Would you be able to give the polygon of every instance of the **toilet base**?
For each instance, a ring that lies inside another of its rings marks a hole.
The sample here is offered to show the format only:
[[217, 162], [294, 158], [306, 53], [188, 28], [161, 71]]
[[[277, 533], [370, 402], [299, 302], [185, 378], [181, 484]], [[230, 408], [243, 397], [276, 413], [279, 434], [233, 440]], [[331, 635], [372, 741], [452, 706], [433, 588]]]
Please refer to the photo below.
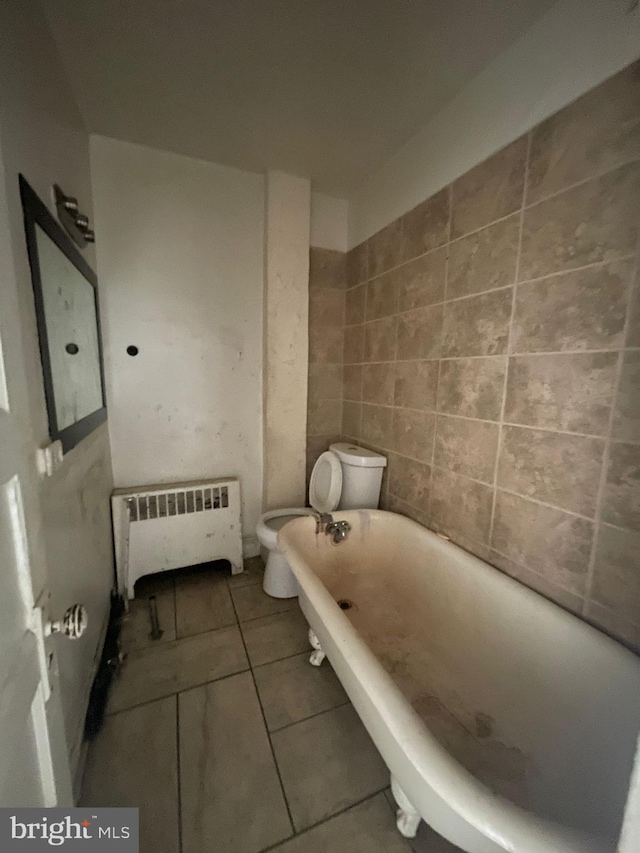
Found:
[[297, 581], [284, 555], [276, 549], [272, 549], [269, 553], [265, 569], [263, 585], [263, 591], [271, 597], [283, 599], [297, 597], [299, 593]]

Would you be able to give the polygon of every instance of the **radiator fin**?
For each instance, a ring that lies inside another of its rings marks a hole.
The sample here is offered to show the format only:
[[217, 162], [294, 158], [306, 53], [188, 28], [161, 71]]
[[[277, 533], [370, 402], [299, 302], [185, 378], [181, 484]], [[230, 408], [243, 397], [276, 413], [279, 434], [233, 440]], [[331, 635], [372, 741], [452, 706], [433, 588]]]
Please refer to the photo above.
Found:
[[229, 506], [228, 486], [205, 488], [149, 495], [131, 497], [127, 499], [130, 522], [136, 522], [187, 514], [218, 510]]

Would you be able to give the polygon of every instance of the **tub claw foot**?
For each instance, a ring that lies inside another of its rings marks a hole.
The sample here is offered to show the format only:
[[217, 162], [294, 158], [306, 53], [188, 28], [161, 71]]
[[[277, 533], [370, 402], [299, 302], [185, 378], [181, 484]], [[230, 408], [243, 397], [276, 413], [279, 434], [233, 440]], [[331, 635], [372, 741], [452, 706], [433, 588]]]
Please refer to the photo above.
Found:
[[396, 825], [401, 835], [406, 838], [415, 838], [421, 818], [419, 814], [410, 814], [399, 808], [396, 813]]
[[415, 838], [421, 819], [421, 817], [410, 802], [393, 776], [391, 782], [392, 793], [398, 807], [396, 814], [396, 825], [401, 835], [406, 838]]
[[310, 656], [309, 661], [312, 665], [317, 666], [321, 665], [326, 656], [325, 652], [322, 650], [320, 642], [318, 638], [313, 631], [309, 628], [308, 636], [309, 642], [314, 650]]

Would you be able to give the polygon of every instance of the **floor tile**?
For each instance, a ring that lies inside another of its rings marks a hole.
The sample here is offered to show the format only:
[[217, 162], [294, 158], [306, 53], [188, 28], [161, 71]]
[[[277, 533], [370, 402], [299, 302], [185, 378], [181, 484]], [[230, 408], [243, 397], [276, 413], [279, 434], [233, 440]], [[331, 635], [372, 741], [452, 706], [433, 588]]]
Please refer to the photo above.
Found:
[[180, 777], [181, 781], [183, 853], [198, 853], [217, 850], [227, 853], [255, 853], [291, 835], [291, 827], [251, 673], [243, 673], [232, 677], [182, 693], [179, 698], [180, 756]]
[[275, 848], [275, 853], [334, 853], [400, 853], [409, 853], [409, 846], [396, 829], [393, 816], [385, 802], [383, 794], [379, 794], [343, 813]]
[[[407, 842], [411, 850], [415, 853], [463, 853], [460, 848], [452, 844], [437, 833], [424, 821], [421, 821], [416, 838], [412, 839]], [[387, 789], [384, 794], [392, 811], [392, 815], [395, 815], [397, 808], [396, 804], [390, 789]]]
[[191, 636], [235, 624], [236, 619], [230, 594], [226, 581], [229, 576], [228, 572], [221, 571], [210, 566], [197, 570], [192, 570], [182, 576], [177, 575], [175, 588], [176, 602], [176, 621], [178, 638]]
[[274, 598], [264, 592], [260, 583], [239, 588], [233, 588], [231, 592], [238, 618], [241, 622], [282, 612], [299, 609], [297, 597], [285, 599]]
[[176, 697], [169, 697], [106, 718], [104, 727], [89, 749], [80, 802], [81, 806], [110, 807], [138, 807], [140, 811], [140, 853], [179, 853], [176, 709]]
[[170, 642], [134, 652], [125, 660], [120, 674], [113, 685], [108, 707], [109, 713], [124, 709], [247, 669], [248, 663], [238, 627], [233, 626], [182, 640]]
[[256, 668], [254, 674], [267, 724], [271, 731], [299, 721], [347, 702], [348, 698], [328, 661], [318, 668], [309, 664], [309, 651], [302, 654]]
[[293, 610], [287, 612], [249, 621], [240, 625], [252, 666], [257, 666], [297, 654], [309, 648], [308, 637], [308, 626], [300, 610]]
[[253, 584], [262, 583], [264, 576], [264, 564], [260, 556], [244, 559], [244, 571], [239, 574], [228, 576], [228, 584], [230, 588], [237, 588]]
[[389, 784], [389, 772], [352, 706], [346, 705], [273, 733], [272, 742], [295, 827], [298, 832], [382, 789]]
[[[129, 602], [129, 610], [123, 617], [121, 623], [121, 647], [124, 653], [171, 641], [176, 639], [175, 620], [175, 601], [173, 583], [155, 592], [141, 592], [136, 588], [136, 598]], [[158, 640], [151, 639], [151, 627], [149, 605], [149, 595], [155, 595], [156, 600], [158, 620], [162, 635]]]

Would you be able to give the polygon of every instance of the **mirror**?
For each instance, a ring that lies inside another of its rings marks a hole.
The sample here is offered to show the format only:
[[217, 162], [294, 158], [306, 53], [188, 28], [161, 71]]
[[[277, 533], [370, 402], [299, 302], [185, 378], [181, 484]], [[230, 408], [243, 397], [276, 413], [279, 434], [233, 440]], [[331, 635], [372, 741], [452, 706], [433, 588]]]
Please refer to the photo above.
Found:
[[96, 277], [92, 270], [53, 217], [22, 176], [20, 182], [28, 250], [34, 293], [42, 365], [51, 439], [61, 440], [65, 453], [106, 419]]

